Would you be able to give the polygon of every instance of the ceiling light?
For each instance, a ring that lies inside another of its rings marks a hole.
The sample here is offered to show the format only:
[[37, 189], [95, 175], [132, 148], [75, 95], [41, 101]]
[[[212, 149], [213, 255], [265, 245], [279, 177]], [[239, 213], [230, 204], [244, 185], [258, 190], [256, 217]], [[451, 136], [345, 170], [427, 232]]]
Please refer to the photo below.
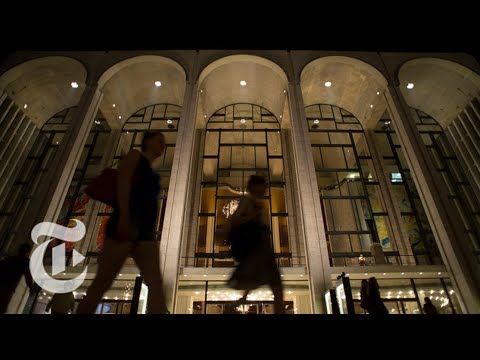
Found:
[[387, 273], [383, 273], [384, 277], [386, 274]]
[[241, 121], [239, 121], [243, 124], [247, 121], [245, 119], [241, 119]]
[[279, 119], [282, 119], [282, 115], [278, 116], [281, 118]]
[[319, 122], [318, 118], [317, 120], [316, 118], [314, 121], [314, 124], [318, 124]]
[[286, 93], [288, 91], [284, 90], [283, 92]]
[[78, 86], [79, 86], [77, 82], [71, 82], [71, 87], [74, 88], [78, 88]]
[[117, 105], [115, 104], [111, 105], [114, 107]]
[[373, 104], [372, 105], [371, 103], [370, 108], [373, 108]]
[[326, 81], [324, 85], [327, 87], [329, 87], [333, 84], [329, 81], [327, 81], [327, 83]]
[[241, 80], [240, 83], [241, 86], [246, 86], [246, 84], [247, 84], [245, 80]]
[[174, 122], [170, 119], [169, 118], [166, 122], [168, 123], [166, 124], [171, 124]]
[[163, 84], [159, 81], [155, 81], [155, 86], [157, 87], [159, 87]]
[[27, 107], [27, 104], [24, 104], [24, 109], [28, 108]]
[[413, 89], [414, 88], [414, 84], [412, 83], [408, 83], [406, 87], [408, 88], [406, 89]]
[[366, 276], [368, 276], [368, 273], [363, 274]]
[[200, 93], [203, 93], [203, 89], [202, 90], [201, 88]]
[[441, 272], [438, 272], [438, 275], [441, 275]]
[[380, 92], [378, 90], [376, 94], [379, 95], [380, 95]]
[[123, 274], [119, 274], [119, 276], [123, 276]]
[[401, 275], [404, 275], [406, 273], [402, 272]]
[[122, 117], [120, 116], [117, 117], [120, 119], [122, 119]]
[[423, 275], [423, 272], [418, 273], [421, 275]]

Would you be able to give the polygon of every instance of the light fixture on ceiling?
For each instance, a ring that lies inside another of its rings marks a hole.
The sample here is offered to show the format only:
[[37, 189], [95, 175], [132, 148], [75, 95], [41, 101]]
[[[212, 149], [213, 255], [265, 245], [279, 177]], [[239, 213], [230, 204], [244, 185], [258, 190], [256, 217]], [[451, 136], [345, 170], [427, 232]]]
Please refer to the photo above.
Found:
[[240, 83], [241, 86], [246, 86], [247, 84], [245, 80], [241, 80]]
[[371, 103], [370, 108], [373, 108], [373, 104], [372, 105]]
[[406, 87], [408, 88], [406, 89], [413, 89], [414, 88], [414, 84], [412, 83], [408, 83]]
[[24, 109], [28, 108], [27, 107], [27, 104], [24, 104]]
[[79, 86], [77, 82], [71, 82], [71, 87], [74, 88], [78, 88]]
[[170, 119], [169, 118], [166, 122], [168, 123], [166, 124], [171, 124], [174, 122]]
[[122, 119], [122, 117], [120, 116], [117, 117], [120, 119]]
[[241, 119], [241, 121], [239, 121], [243, 124], [247, 121], [245, 119]]
[[313, 124], [318, 124], [319, 122], [318, 118], [317, 120], [316, 118], [313, 122], [315, 123]]
[[329, 81], [326, 81], [324, 85], [326, 86], [324, 87], [329, 87], [333, 84]]
[[160, 87], [162, 85], [161, 81], [155, 81], [155, 85], [156, 87]]
[[111, 105], [114, 107], [116, 107], [116, 104]]
[[380, 95], [380, 92], [378, 90], [376, 94], [379, 95]]

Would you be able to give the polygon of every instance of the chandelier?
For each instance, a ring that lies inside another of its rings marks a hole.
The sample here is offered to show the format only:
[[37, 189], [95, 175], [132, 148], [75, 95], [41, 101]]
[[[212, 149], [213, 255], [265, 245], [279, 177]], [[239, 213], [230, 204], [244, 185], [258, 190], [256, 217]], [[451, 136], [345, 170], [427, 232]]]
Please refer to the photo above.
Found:
[[229, 218], [237, 209], [239, 204], [239, 200], [235, 199], [233, 199], [228, 201], [227, 201], [222, 208], [222, 212], [225, 214], [226, 218]]

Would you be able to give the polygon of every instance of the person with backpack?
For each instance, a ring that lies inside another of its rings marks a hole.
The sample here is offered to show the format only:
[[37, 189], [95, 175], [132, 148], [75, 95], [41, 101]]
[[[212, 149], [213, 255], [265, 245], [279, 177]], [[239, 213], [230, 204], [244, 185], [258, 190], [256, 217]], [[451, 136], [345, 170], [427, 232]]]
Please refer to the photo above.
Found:
[[267, 183], [264, 177], [256, 175], [251, 175], [247, 186], [249, 194], [241, 199], [238, 207], [231, 219], [230, 239], [234, 240], [232, 244], [232, 250], [239, 263], [228, 282], [229, 286], [238, 290], [244, 290], [243, 296], [235, 302], [236, 306], [246, 302], [249, 292], [263, 285], [269, 285], [274, 296], [274, 308], [275, 314], [285, 314], [283, 288], [279, 271], [274, 255], [270, 240], [270, 233], [266, 210], [261, 200], [267, 189]]
[[142, 142], [142, 153], [134, 148], [120, 161], [117, 179], [117, 194], [112, 213], [106, 229], [106, 237], [98, 267], [96, 277], [87, 291], [86, 295], [79, 305], [76, 314], [93, 314], [104, 293], [108, 290], [129, 255], [133, 257], [149, 289], [147, 305], [147, 314], [168, 314], [160, 270], [160, 258], [159, 243], [156, 236], [156, 224], [158, 213], [158, 195], [160, 190], [159, 177], [153, 170], [151, 166], [152, 162], [163, 154], [166, 148], [164, 133], [150, 131], [145, 133]]

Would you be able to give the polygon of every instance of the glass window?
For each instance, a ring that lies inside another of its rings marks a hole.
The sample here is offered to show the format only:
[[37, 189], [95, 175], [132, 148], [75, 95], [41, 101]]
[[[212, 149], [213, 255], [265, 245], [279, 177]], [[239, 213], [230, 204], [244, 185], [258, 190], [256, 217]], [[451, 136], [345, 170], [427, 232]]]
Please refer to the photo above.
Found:
[[[203, 186], [201, 194], [201, 205], [199, 211], [199, 227], [197, 237], [196, 254], [203, 253], [201, 258], [197, 255], [196, 266], [234, 266], [229, 253], [229, 248], [225, 242], [225, 235], [228, 219], [236, 209], [239, 200], [247, 191], [247, 183], [250, 175], [261, 175], [266, 177], [269, 185], [263, 202], [271, 222], [272, 240], [275, 252], [289, 253], [286, 201], [285, 197], [283, 158], [280, 125], [273, 114], [268, 110], [252, 104], [234, 104], [216, 111], [207, 122], [203, 164]], [[218, 149], [220, 140], [220, 159], [210, 158], [217, 154], [213, 149]], [[234, 126], [228, 128], [227, 124], [234, 122]], [[214, 259], [210, 263], [205, 258]]]

